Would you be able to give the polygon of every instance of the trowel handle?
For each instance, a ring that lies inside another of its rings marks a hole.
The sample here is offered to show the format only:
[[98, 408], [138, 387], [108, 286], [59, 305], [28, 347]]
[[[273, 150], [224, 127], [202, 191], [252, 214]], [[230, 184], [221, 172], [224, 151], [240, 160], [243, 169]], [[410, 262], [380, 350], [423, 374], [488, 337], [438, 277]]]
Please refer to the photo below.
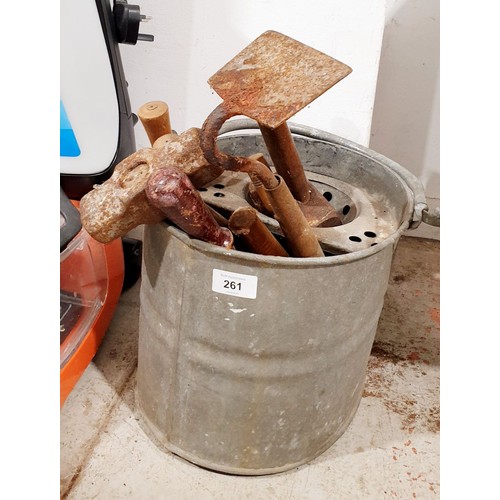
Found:
[[310, 199], [310, 187], [307, 179], [298, 153], [294, 143], [293, 138], [286, 122], [273, 129], [260, 125], [260, 129], [270, 155], [277, 172], [284, 179], [295, 199], [305, 204]]
[[230, 230], [219, 226], [211, 212], [185, 173], [175, 168], [166, 167], [158, 170], [150, 176], [146, 188], [146, 195], [151, 204], [162, 211], [164, 216], [192, 237], [227, 248], [233, 248], [233, 237]]
[[138, 111], [137, 114], [147, 134], [152, 146], [153, 146], [156, 140], [165, 135], [171, 134], [172, 130], [170, 122], [170, 118], [168, 105], [162, 101], [151, 101], [141, 106]]
[[219, 150], [217, 143], [218, 132], [224, 123], [232, 117], [240, 114], [240, 112], [224, 101], [213, 110], [206, 119], [201, 129], [200, 140], [200, 145], [204, 156], [209, 163], [217, 166], [225, 170], [229, 170], [245, 172], [249, 174], [253, 181], [258, 178], [265, 188], [269, 189], [277, 187], [278, 183], [268, 166], [250, 157], [238, 157], [229, 155]]

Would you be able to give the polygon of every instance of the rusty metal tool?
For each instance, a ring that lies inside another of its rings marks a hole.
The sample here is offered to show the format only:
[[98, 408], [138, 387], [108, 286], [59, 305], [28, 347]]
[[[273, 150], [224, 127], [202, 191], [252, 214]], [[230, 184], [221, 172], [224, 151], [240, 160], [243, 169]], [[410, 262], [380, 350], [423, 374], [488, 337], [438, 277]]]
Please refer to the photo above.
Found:
[[199, 193], [193, 185], [186, 174], [176, 168], [161, 168], [152, 174], [146, 184], [146, 195], [150, 203], [162, 212], [166, 218], [183, 230], [190, 236], [197, 239], [230, 249], [233, 248], [233, 235], [229, 229], [221, 227], [216, 221], [210, 209], [206, 206]]
[[[269, 216], [273, 216], [273, 208], [265, 189], [259, 179], [254, 177], [253, 181], [249, 185], [249, 191], [248, 195], [253, 205], [261, 212]], [[265, 165], [269, 168], [269, 166], [263, 154], [262, 153], [258, 153], [253, 155], [249, 156], [250, 159], [253, 159]]]
[[151, 145], [154, 149], [164, 149], [175, 159], [179, 168], [187, 173], [194, 184], [198, 188], [216, 178], [222, 173], [221, 169], [207, 163], [200, 149], [200, 129], [195, 127], [189, 129], [179, 135], [172, 130], [168, 105], [163, 101], [158, 100], [145, 103], [139, 108], [137, 114], [149, 138]]
[[164, 217], [161, 211], [149, 203], [145, 193], [146, 184], [150, 176], [158, 169], [164, 167], [173, 167], [178, 168], [188, 175], [193, 185], [198, 188], [215, 179], [223, 172], [221, 168], [208, 163], [200, 147], [200, 129], [192, 128], [178, 135], [173, 135], [160, 148], [142, 148], [120, 162], [115, 168], [111, 177], [101, 184], [97, 185], [80, 200], [80, 209], [82, 225], [93, 238], [102, 243], [106, 243], [123, 236], [132, 229], [142, 224], [152, 224], [160, 222]]
[[233, 212], [228, 221], [228, 226], [233, 234], [240, 236], [249, 249], [255, 253], [265, 255], [288, 257], [289, 255], [276, 238], [263, 222], [259, 218], [258, 213], [253, 207], [241, 207]]
[[287, 241], [290, 252], [294, 257], [323, 257], [324, 253], [312, 228], [308, 223], [298, 204], [280, 175], [275, 175], [267, 166], [253, 158], [230, 156], [218, 150], [216, 143], [218, 130], [227, 119], [227, 114], [219, 108], [214, 110], [204, 123], [201, 133], [201, 147], [208, 162], [226, 170], [234, 170], [244, 172], [248, 174], [254, 185], [262, 186], [265, 191], [272, 206], [274, 217], [277, 221]]
[[341, 224], [341, 219], [337, 215], [334, 208], [328, 203], [307, 179], [286, 120], [299, 111], [353, 71], [349, 66], [321, 52], [280, 33], [273, 31], [267, 31], [253, 41], [207, 81], [224, 101], [214, 112], [218, 121], [224, 121], [235, 115], [245, 115], [257, 121], [277, 172], [284, 180], [294, 196], [299, 202], [309, 224], [313, 226], [333, 226]]

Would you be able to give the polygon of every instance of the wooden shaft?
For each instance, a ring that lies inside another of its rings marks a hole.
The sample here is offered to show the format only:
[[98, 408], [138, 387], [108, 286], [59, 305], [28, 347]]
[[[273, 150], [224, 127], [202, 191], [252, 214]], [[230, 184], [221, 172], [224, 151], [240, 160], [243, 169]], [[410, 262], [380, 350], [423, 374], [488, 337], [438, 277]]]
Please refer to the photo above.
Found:
[[229, 229], [235, 234], [239, 235], [250, 249], [257, 254], [288, 257], [288, 254], [264, 223], [259, 219], [257, 211], [250, 207], [241, 207], [233, 212], [229, 219], [228, 224]]
[[151, 145], [153, 145], [158, 138], [164, 135], [173, 133], [171, 128], [169, 110], [168, 105], [162, 101], [151, 101], [141, 106], [138, 111], [137, 114], [149, 138]]
[[305, 174], [301, 161], [294, 143], [293, 138], [286, 122], [273, 129], [260, 125], [260, 129], [277, 173], [284, 179], [295, 199], [306, 204], [310, 197], [310, 186]]
[[186, 174], [174, 167], [166, 167], [158, 170], [152, 174], [148, 180], [146, 188], [146, 194], [149, 201], [153, 206], [161, 210], [167, 218], [190, 236], [229, 249], [233, 247], [233, 237], [230, 230], [219, 226], [212, 213], [208, 208]]
[[168, 142], [173, 138], [178, 137], [176, 134], [172, 133], [168, 134], [165, 134], [156, 139], [152, 145], [154, 149], [159, 149], [161, 148]]

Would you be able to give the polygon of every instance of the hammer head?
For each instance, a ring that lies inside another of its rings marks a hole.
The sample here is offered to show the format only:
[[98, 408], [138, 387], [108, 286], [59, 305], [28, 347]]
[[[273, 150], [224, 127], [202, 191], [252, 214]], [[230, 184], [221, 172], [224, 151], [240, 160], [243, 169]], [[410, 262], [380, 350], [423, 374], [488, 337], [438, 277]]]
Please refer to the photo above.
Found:
[[112, 176], [103, 183], [96, 186], [80, 200], [80, 209], [82, 225], [93, 238], [102, 243], [106, 243], [123, 236], [132, 229], [142, 224], [155, 224], [166, 218], [160, 209], [150, 204], [145, 191], [149, 178], [160, 168], [177, 168], [187, 175], [194, 186], [198, 188], [218, 177], [222, 173], [221, 169], [207, 162], [200, 147], [200, 129], [192, 128], [179, 135], [170, 135], [163, 145], [157, 148], [143, 148], [121, 161], [115, 168]]
[[349, 74], [353, 70], [348, 66], [323, 53], [275, 31], [267, 31], [252, 42], [209, 79], [208, 83], [220, 97], [241, 114], [256, 120], [259, 124], [273, 129], [280, 125]]

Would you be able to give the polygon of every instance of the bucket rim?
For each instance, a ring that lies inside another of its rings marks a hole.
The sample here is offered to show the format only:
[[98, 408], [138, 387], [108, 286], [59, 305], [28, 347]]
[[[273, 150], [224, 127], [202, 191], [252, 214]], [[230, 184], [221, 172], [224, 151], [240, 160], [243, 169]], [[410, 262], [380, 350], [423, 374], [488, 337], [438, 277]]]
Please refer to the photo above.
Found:
[[158, 224], [166, 228], [167, 232], [181, 241], [186, 245], [196, 251], [215, 256], [218, 258], [225, 257], [251, 263], [270, 265], [278, 267], [316, 267], [340, 265], [364, 259], [383, 251], [387, 246], [392, 246], [391, 253], [394, 249], [396, 243], [409, 226], [409, 221], [404, 221], [396, 231], [381, 242], [371, 247], [361, 250], [344, 254], [321, 257], [292, 257], [270, 256], [241, 251], [234, 249], [230, 250], [220, 246], [190, 237], [186, 233], [167, 221], [163, 221]]
[[[416, 229], [422, 221], [423, 214], [428, 208], [424, 187], [419, 179], [412, 173], [395, 161], [365, 146], [345, 138], [317, 128], [291, 121], [287, 123], [292, 135], [300, 136], [304, 138], [326, 143], [349, 150], [357, 154], [368, 157], [398, 176], [410, 191], [413, 197], [413, 205], [409, 229]], [[234, 118], [225, 122], [219, 132], [218, 138], [231, 136], [238, 132], [243, 133], [240, 135], [255, 135], [255, 131], [260, 129], [257, 122], [249, 118]]]
[[[206, 254], [249, 262], [285, 267], [315, 267], [339, 265], [364, 259], [382, 251], [388, 246], [392, 245], [394, 251], [395, 245], [406, 230], [417, 227], [421, 219], [422, 210], [427, 207], [424, 190], [420, 181], [406, 169], [392, 160], [368, 148], [349, 140], [324, 131], [296, 123], [287, 122], [292, 133], [306, 138], [346, 148], [357, 154], [369, 157], [395, 174], [403, 183], [410, 197], [409, 202], [413, 202], [413, 207], [408, 207], [407, 217], [402, 221], [397, 229], [382, 241], [368, 248], [338, 255], [330, 255], [323, 257], [291, 257], [269, 256], [232, 249], [231, 250], [209, 243], [191, 237], [166, 220], [161, 222], [167, 229], [169, 233], [178, 238], [189, 247]], [[219, 138], [230, 136], [238, 132], [242, 135], [256, 135], [255, 129], [259, 128], [256, 121], [246, 118], [228, 120], [219, 131]], [[241, 133], [247, 130], [247, 134]]]

